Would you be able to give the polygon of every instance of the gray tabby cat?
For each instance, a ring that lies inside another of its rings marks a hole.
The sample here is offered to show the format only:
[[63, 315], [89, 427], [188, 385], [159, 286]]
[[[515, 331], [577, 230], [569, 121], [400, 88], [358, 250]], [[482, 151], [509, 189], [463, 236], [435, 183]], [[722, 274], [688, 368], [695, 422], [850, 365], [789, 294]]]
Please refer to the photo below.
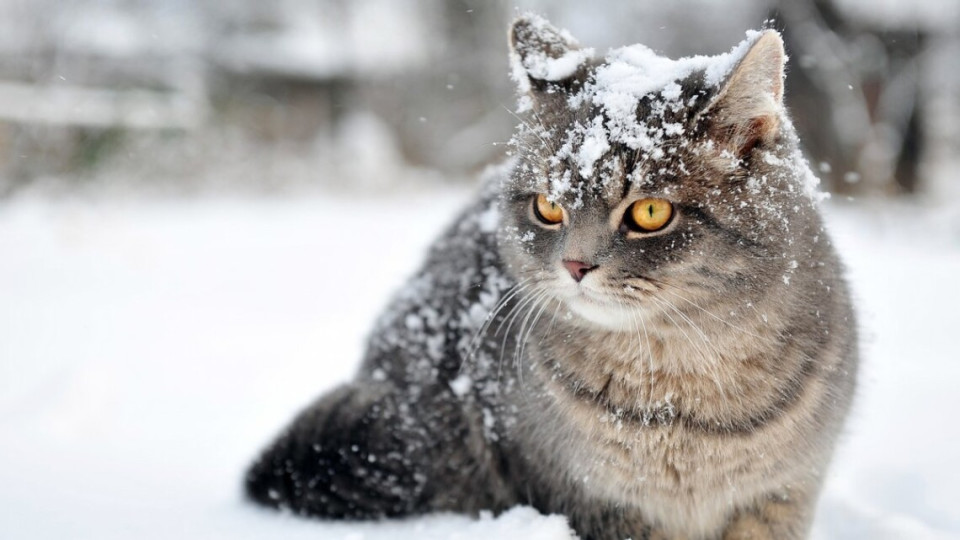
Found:
[[374, 330], [357, 379], [324, 396], [301, 413], [248, 471], [245, 488], [257, 502], [320, 518], [365, 519], [444, 511], [474, 513], [526, 503], [545, 513], [562, 513], [583, 538], [792, 539], [806, 536], [824, 474], [853, 395], [857, 365], [855, 322], [841, 268], [817, 211], [816, 181], [799, 152], [797, 137], [782, 107], [784, 55], [781, 39], [773, 30], [754, 34], [728, 54], [669, 61], [640, 46], [617, 49], [600, 59], [539, 17], [527, 16], [515, 21], [511, 34], [514, 74], [523, 95], [515, 155], [432, 248], [422, 269], [399, 293]]

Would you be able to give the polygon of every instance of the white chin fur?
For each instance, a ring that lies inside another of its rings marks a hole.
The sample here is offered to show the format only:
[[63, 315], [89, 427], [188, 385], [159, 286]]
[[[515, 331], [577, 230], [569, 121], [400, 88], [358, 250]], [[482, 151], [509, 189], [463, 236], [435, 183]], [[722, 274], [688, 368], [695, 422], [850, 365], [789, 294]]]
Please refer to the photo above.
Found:
[[588, 298], [580, 294], [564, 297], [564, 302], [573, 317], [578, 317], [591, 324], [608, 330], [621, 331], [632, 331], [638, 327], [641, 314], [614, 303]]

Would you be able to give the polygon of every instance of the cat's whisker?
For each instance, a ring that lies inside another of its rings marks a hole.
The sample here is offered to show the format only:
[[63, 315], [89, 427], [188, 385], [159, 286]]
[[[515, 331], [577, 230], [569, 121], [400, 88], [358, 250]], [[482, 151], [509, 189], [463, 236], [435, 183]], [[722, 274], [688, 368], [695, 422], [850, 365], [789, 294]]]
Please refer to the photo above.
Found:
[[[712, 362], [712, 371], [717, 375], [719, 368], [719, 363], [723, 359], [716, 346], [712, 343], [698, 326], [672, 303], [665, 299], [660, 300], [664, 302], [679, 315], [696, 331], [697, 331], [706, 344], [714, 350], [717, 356]], [[728, 380], [724, 382], [732, 385], [732, 394], [737, 400], [742, 409], [743, 406], [743, 393], [741, 388], [733, 381]], [[725, 385], [721, 385], [721, 397], [728, 400], [729, 392]], [[717, 376], [715, 376], [719, 385], [720, 383]]]
[[[674, 290], [661, 289], [666, 293], [670, 294], [698, 309], [703, 313], [708, 315], [712, 318], [725, 325], [746, 335], [759, 340], [775, 343], [771, 338], [765, 336], [761, 336], [742, 327], [734, 324], [719, 316], [685, 297]], [[679, 289], [679, 287], [663, 282], [660, 283], [668, 288]]]
[[485, 319], [483, 324], [474, 337], [475, 342], [480, 340], [493, 322], [500, 311], [516, 296], [528, 288], [533, 278], [531, 277], [522, 280], [508, 290], [501, 298]]
[[524, 352], [526, 347], [526, 343], [549, 304], [548, 300], [550, 296], [549, 291], [543, 290], [539, 296], [535, 305], [530, 311], [532, 313], [534, 309], [537, 309], [537, 305], [540, 305], [523, 338], [517, 354], [516, 361], [519, 363], [524, 357]]
[[665, 299], [660, 299], [694, 330], [698, 335], [706, 347], [714, 353], [706, 358], [710, 364], [719, 384], [719, 365], [723, 359], [722, 354], [717, 347], [696, 323], [680, 310], [671, 302]]
[[553, 330], [555, 329], [555, 325], [557, 321], [557, 317], [561, 308], [563, 304], [559, 299], [555, 299], [556, 305], [553, 315], [551, 319], [550, 325], [545, 333], [546, 334], [552, 334]]
[[[513, 304], [498, 327], [493, 337], [495, 337], [503, 331], [503, 334], [499, 348], [498, 367], [498, 381], [502, 379], [502, 367], [505, 353], [507, 346], [507, 342], [510, 336], [510, 331], [518, 314], [522, 311], [526, 304], [530, 302], [529, 297], [523, 296], [519, 302]], [[508, 325], [504, 331], [504, 324]]]
[[[709, 354], [706, 353], [702, 347], [692, 340], [689, 335], [665, 308], [667, 308], [679, 314], [678, 310], [670, 303], [664, 299], [655, 297], [651, 297], [651, 300], [661, 308], [660, 312], [669, 319], [672, 324], [686, 337], [688, 342], [692, 345], [705, 361], [712, 363], [712, 359]], [[709, 340], [704, 336], [699, 336], [704, 343], [709, 343]]]
[[[536, 120], [539, 126], [544, 132], [548, 131], [545, 123], [537, 110], [532, 110], [532, 115]], [[558, 148], [555, 141], [551, 139], [549, 142], [545, 143], [550, 149], [553, 155], [556, 155]], [[539, 131], [538, 136], [539, 138]]]
[[[545, 303], [541, 308], [541, 301], [550, 294], [545, 290], [539, 289], [532, 295], [533, 301], [528, 304], [527, 312], [522, 321], [517, 334], [519, 338], [515, 344], [514, 353], [514, 367], [517, 371], [519, 385], [523, 387], [523, 369], [522, 360], [526, 342], [535, 325], [536, 321], [546, 306]], [[539, 307], [538, 315], [534, 316], [534, 321], [528, 326], [530, 318]]]
[[644, 340], [646, 344], [646, 348], [645, 348], [648, 360], [648, 368], [650, 392], [653, 392], [654, 382], [654, 362], [650, 339], [645, 322], [643, 313], [638, 313], [637, 316], [644, 335]]
[[511, 306], [504, 317], [493, 336], [496, 336], [502, 330], [503, 323], [507, 320], [517, 307], [517, 304], [511, 303], [516, 297], [532, 287], [531, 282], [534, 277], [529, 277], [520, 280], [519, 282], [511, 287], [504, 293], [495, 306], [487, 316], [481, 327], [474, 335], [465, 358], [461, 363], [461, 372], [466, 362], [472, 360], [484, 342], [484, 338], [492, 325], [502, 310], [508, 306]]
[[[505, 314], [503, 319], [498, 326], [494, 336], [499, 335], [502, 330], [506, 337], [510, 335], [510, 330], [516, 318], [525, 305], [529, 303], [534, 295], [527, 293], [539, 291], [539, 285], [535, 283], [518, 292], [514, 297], [520, 299], [513, 304], [509, 311]], [[504, 330], [504, 324], [508, 325]]]
[[[522, 124], [531, 132], [532, 132], [541, 143], [555, 153], [556, 149], [551, 141], [544, 139], [541, 135], [541, 130], [538, 130], [533, 126], [524, 118], [520, 116], [508, 107], [504, 105], [501, 106], [510, 113], [516, 120]], [[547, 130], [539, 116], [535, 114], [535, 117], [543, 130]]]
[[[501, 325], [498, 329], [498, 334], [504, 323], [507, 324], [501, 343], [498, 370], [498, 375], [502, 369], [502, 365], [504, 358], [504, 354], [507, 348], [507, 341], [511, 334], [510, 330], [518, 319], [520, 314], [532, 304], [538, 296], [539, 288], [535, 286], [532, 288], [535, 293], [528, 296], [524, 296], [510, 311]], [[515, 339], [513, 346], [519, 347], [519, 341]]]
[[699, 336], [705, 345], [711, 349], [717, 356], [710, 358], [718, 360], [721, 359], [721, 354], [717, 347], [701, 328], [681, 310], [674, 304], [667, 299], [661, 298], [660, 300], [671, 309], [687, 323]]
[[[628, 310], [626, 305], [622, 300], [618, 298], [618, 302], [620, 303], [622, 309], [626, 309], [630, 314], [633, 321], [634, 330], [636, 332], [641, 364], [640, 369], [641, 374], [644, 372], [644, 362], [643, 358], [645, 350], [643, 341], [641, 337], [637, 314], [635, 310], [629, 309]], [[641, 375], [637, 400], [638, 405], [642, 404], [644, 397], [644, 389], [642, 376]], [[650, 392], [651, 394], [653, 389], [651, 384]]]
[[487, 316], [480, 328], [476, 332], [470, 342], [467, 353], [461, 362], [460, 369], [460, 373], [462, 373], [463, 368], [469, 361], [473, 360], [483, 342], [483, 338], [501, 310], [508, 305], [510, 301], [524, 290], [529, 288], [529, 284], [533, 277], [521, 280], [516, 284], [506, 290], [497, 303]]
[[[661, 313], [668, 318], [675, 328], [677, 328], [692, 347], [699, 353], [701, 357], [708, 366], [710, 372], [714, 383], [722, 395], [725, 395], [725, 390], [717, 372], [716, 361], [707, 354], [701, 346], [697, 344], [676, 320], [670, 315], [668, 311], [661, 309]], [[655, 303], [657, 303], [662, 308], [666, 306], [672, 308], [673, 306], [664, 300], [651, 297]]]

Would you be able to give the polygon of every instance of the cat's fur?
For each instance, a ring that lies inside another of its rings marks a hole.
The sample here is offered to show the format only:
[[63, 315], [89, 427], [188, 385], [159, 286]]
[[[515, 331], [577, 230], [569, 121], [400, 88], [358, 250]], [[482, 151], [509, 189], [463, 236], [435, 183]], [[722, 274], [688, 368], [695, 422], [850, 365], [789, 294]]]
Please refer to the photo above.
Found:
[[[245, 480], [249, 496], [262, 503], [324, 518], [377, 518], [437, 511], [500, 511], [518, 503], [565, 515], [583, 538], [791, 539], [805, 538], [824, 473], [853, 394], [857, 359], [855, 323], [839, 262], [818, 216], [810, 175], [781, 104], [784, 55], [779, 35], [771, 31], [754, 35], [722, 61], [693, 60], [668, 87], [627, 100], [633, 118], [617, 118], [619, 94], [600, 84], [617, 58], [597, 59], [540, 18], [524, 16], [512, 27], [513, 62], [526, 107], [513, 161], [490, 179], [481, 195], [433, 246], [421, 271], [404, 288], [376, 325], [359, 376], [305, 409], [251, 468]], [[644, 196], [671, 200], [676, 215], [662, 231], [633, 233], [621, 222], [629, 203]], [[551, 229], [537, 222], [530, 201], [541, 192], [565, 208], [565, 223]], [[595, 267], [578, 283], [563, 267], [562, 260], [584, 261]]]

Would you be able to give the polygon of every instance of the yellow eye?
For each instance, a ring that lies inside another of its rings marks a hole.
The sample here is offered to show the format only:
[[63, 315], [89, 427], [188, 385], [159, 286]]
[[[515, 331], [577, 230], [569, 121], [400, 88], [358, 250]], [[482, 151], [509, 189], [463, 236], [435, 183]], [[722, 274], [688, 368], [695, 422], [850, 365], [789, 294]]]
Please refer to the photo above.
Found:
[[563, 219], [563, 210], [561, 206], [548, 200], [546, 196], [542, 194], [538, 194], [534, 200], [533, 205], [534, 213], [538, 220], [548, 225], [555, 225], [561, 223]]
[[661, 229], [669, 223], [673, 213], [672, 203], [664, 199], [652, 198], [646, 198], [634, 202], [627, 210], [624, 220], [628, 227], [634, 230], [644, 232], [653, 232]]

